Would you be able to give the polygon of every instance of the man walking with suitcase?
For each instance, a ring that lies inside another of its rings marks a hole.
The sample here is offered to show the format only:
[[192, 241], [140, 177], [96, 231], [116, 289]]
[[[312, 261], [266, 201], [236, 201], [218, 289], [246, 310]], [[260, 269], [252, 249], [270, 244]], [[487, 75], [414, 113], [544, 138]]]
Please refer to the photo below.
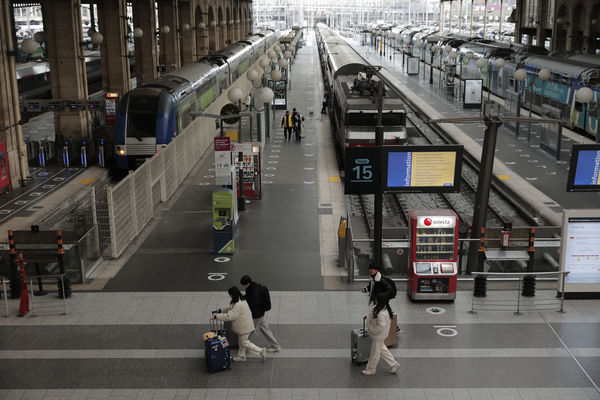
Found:
[[265, 318], [265, 313], [271, 309], [270, 296], [267, 287], [253, 281], [247, 274], [241, 278], [240, 282], [246, 291], [246, 299], [251, 310], [253, 321], [254, 319], [255, 330], [250, 336], [250, 340], [255, 340], [257, 333], [259, 330], [269, 343], [271, 347], [267, 348], [267, 352], [277, 352], [281, 351], [281, 346], [275, 338]]

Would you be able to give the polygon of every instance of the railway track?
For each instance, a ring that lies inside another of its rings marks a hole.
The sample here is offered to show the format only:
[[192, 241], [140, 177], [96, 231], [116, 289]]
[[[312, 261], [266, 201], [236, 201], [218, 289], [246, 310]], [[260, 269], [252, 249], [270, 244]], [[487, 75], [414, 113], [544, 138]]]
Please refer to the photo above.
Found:
[[[457, 193], [409, 193], [405, 194], [393, 193], [386, 193], [383, 198], [383, 228], [395, 228], [408, 226], [408, 211], [412, 209], [432, 209], [437, 208], [454, 210], [462, 222], [470, 226], [472, 222], [478, 179], [478, 167], [476, 162], [468, 156], [464, 158], [461, 174], [461, 190]], [[486, 221], [486, 227], [500, 227], [509, 222], [515, 227], [545, 225], [545, 221], [527, 212], [518, 198], [508, 196], [498, 184], [493, 184], [490, 193]], [[449, 142], [436, 126], [429, 126], [425, 123], [421, 112], [408, 100], [404, 98], [408, 111], [408, 125], [419, 132], [420, 136], [410, 138], [410, 144], [415, 145], [444, 144]], [[362, 214], [364, 218], [365, 226], [368, 232], [372, 232], [374, 209], [372, 195], [352, 195], [352, 202], [355, 206], [353, 212], [355, 216]]]

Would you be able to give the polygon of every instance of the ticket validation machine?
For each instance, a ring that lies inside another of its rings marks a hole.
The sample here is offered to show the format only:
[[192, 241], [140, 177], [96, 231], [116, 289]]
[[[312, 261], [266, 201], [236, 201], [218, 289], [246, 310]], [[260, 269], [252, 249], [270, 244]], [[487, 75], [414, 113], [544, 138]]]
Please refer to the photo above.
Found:
[[233, 254], [234, 250], [234, 242], [236, 218], [237, 210], [235, 194], [231, 189], [225, 188], [214, 189], [212, 194], [213, 236], [213, 252], [215, 255], [222, 254]]
[[458, 271], [457, 258], [458, 236], [458, 217], [452, 210], [410, 210], [409, 214], [410, 224], [410, 255], [408, 277], [408, 294], [411, 299], [418, 300], [454, 300], [456, 296], [457, 278]]

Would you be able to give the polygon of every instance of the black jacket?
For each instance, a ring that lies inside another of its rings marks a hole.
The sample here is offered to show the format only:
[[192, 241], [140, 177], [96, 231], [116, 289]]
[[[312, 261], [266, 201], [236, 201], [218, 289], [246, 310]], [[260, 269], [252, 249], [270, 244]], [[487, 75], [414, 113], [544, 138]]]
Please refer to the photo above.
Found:
[[380, 295], [384, 298], [388, 300], [391, 298], [392, 289], [388, 282], [382, 278], [380, 271], [374, 276], [370, 277], [370, 281], [369, 284], [366, 288], [369, 293], [370, 303], [374, 303], [375, 299]]
[[246, 300], [251, 310], [252, 314], [252, 318], [255, 319], [262, 317], [265, 313], [262, 303], [261, 299], [260, 288], [260, 284], [252, 281], [246, 289]]

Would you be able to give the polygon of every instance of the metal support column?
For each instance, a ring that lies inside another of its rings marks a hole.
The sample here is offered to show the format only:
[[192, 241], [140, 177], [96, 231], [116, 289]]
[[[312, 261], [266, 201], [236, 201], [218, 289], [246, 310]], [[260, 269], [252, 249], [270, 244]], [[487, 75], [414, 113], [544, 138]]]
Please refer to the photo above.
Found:
[[[383, 195], [382, 190], [378, 190], [374, 195], [374, 232], [373, 236], [374, 240], [373, 251], [374, 261], [380, 268], [382, 265], [382, 220], [383, 216], [382, 207], [382, 203]], [[378, 155], [379, 165], [382, 165], [382, 155], [383, 137], [384, 130], [382, 122], [383, 92], [383, 83], [379, 80], [376, 99], [376, 103], [378, 112], [378, 120], [375, 133], [375, 145]]]
[[477, 247], [471, 244], [479, 239], [481, 228], [485, 227], [492, 175], [498, 128], [503, 124], [496, 116], [485, 116], [486, 129], [483, 143], [478, 184], [477, 189], [475, 207], [472, 224], [471, 235], [472, 242], [469, 247], [469, 255], [467, 267], [468, 273], [472, 272], [477, 266]]

